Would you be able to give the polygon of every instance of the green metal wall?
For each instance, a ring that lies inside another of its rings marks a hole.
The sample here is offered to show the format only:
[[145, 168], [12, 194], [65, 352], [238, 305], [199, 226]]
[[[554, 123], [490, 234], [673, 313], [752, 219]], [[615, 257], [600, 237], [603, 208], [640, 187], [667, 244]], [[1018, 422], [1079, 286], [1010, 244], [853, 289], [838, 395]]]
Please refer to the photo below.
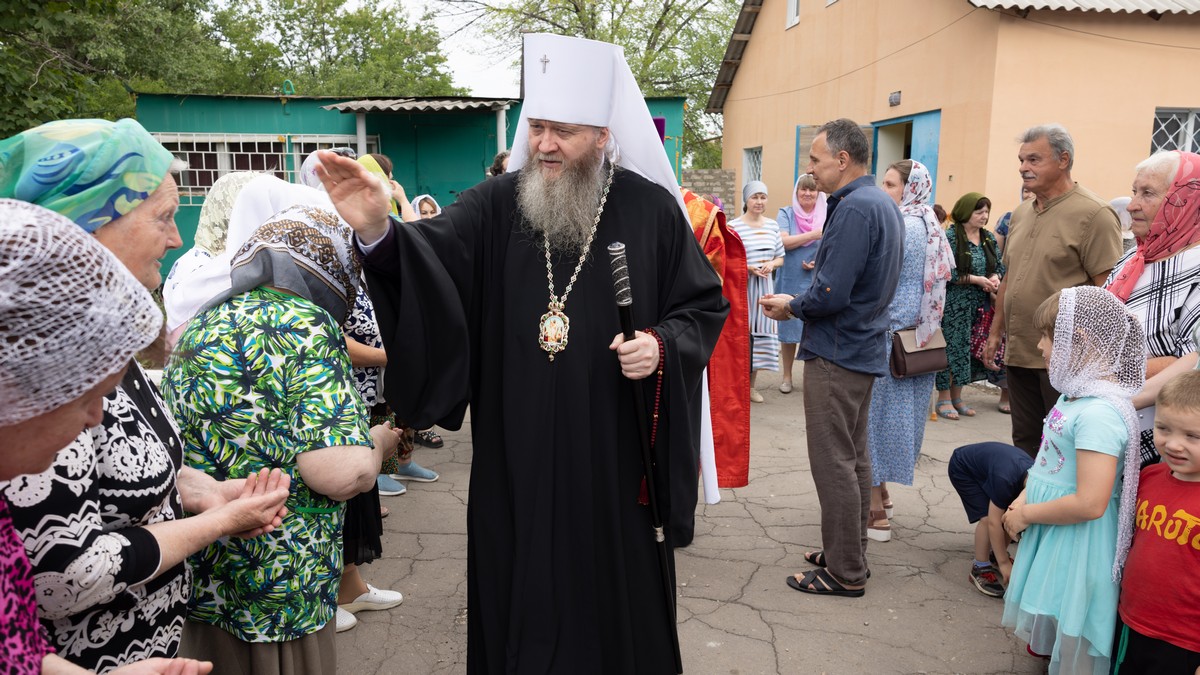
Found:
[[140, 94], [137, 99], [136, 112], [138, 121], [149, 131], [156, 132], [291, 134], [356, 134], [355, 115], [345, 115], [322, 108], [344, 100], [336, 98], [256, 97]]

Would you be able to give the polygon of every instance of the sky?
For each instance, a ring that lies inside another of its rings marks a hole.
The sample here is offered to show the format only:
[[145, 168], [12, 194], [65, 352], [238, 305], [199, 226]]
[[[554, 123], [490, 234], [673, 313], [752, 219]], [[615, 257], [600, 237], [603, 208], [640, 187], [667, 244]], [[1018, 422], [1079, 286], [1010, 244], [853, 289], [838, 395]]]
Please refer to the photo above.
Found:
[[[441, 46], [455, 85], [467, 88], [472, 96], [503, 98], [516, 98], [519, 94], [517, 71], [509, 59], [501, 59], [480, 53], [480, 41], [484, 39], [477, 32], [470, 29], [449, 37], [462, 22], [452, 17], [437, 18], [438, 27], [443, 38]], [[408, 0], [404, 5], [410, 17], [416, 20], [427, 8], [435, 9], [446, 4], [433, 0]], [[515, 48], [512, 52], [512, 60], [517, 57]]]

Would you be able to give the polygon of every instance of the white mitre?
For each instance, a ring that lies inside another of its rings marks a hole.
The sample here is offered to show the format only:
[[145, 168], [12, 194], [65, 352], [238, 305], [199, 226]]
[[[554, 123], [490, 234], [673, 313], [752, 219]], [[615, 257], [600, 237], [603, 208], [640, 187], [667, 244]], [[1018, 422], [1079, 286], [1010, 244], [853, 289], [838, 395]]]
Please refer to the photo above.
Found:
[[626, 61], [621, 47], [609, 43], [549, 34], [525, 34], [524, 39], [524, 81], [525, 95], [507, 170], [516, 172], [523, 166], [528, 155], [528, 118], [562, 123], [607, 127], [619, 151], [618, 166], [635, 172], [664, 188], [673, 195], [685, 217], [687, 213], [673, 169], [640, 90]]

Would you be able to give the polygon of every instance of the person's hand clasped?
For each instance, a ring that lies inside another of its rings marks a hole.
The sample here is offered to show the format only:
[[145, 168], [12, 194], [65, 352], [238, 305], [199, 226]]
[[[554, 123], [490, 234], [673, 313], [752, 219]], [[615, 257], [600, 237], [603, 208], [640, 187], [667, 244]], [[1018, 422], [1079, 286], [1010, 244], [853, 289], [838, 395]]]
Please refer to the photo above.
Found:
[[1025, 514], [1025, 504], [1022, 502], [1011, 505], [1005, 513], [1002, 519], [1005, 529], [1009, 536], [1015, 541], [1019, 541], [1021, 533], [1030, 525]]
[[392, 422], [386, 422], [380, 425], [377, 425], [371, 428], [370, 432], [375, 445], [383, 450], [383, 458], [386, 459], [394, 455], [398, 448], [400, 441], [400, 435], [393, 427]]
[[[263, 468], [259, 471], [250, 474], [241, 482], [241, 490], [237, 497], [229, 500], [220, 508], [226, 512], [231, 519], [233, 536], [241, 538], [251, 538], [270, 533], [281, 525], [288, 512], [285, 504], [290, 492], [290, 476], [278, 468], [272, 469]], [[238, 483], [226, 481], [231, 484], [229, 489]]]
[[765, 264], [759, 266], [750, 268], [751, 273], [764, 279], [770, 277], [773, 269], [769, 264]]
[[623, 375], [629, 379], [636, 380], [644, 379], [656, 371], [659, 365], [659, 356], [658, 341], [650, 334], [635, 330], [635, 336], [633, 340], [627, 342], [622, 334], [616, 335], [610, 345], [610, 350], [616, 351]]
[[759, 299], [759, 303], [764, 309], [764, 313], [769, 318], [778, 321], [784, 321], [793, 318], [788, 305], [794, 300], [794, 296], [786, 294], [768, 294], [763, 296]]
[[330, 151], [320, 150], [317, 155], [320, 162], [315, 169], [338, 213], [356, 233], [363, 243], [368, 245], [377, 241], [386, 234], [389, 226], [390, 196], [383, 182], [355, 160], [340, 156]]

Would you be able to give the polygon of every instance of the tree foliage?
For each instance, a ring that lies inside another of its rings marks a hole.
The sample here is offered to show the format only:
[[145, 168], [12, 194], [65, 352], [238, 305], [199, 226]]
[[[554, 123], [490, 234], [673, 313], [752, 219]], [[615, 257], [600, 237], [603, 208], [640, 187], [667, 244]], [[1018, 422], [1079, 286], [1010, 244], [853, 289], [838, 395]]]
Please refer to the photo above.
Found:
[[438, 47], [440, 37], [427, 20], [413, 25], [393, 0], [58, 0], [9, 0], [0, 6], [0, 138], [49, 120], [67, 117], [117, 118], [134, 114], [133, 91], [222, 94], [277, 94], [285, 78], [292, 80], [298, 94], [345, 96], [370, 95], [456, 95], [464, 92], [453, 87]]
[[381, 95], [411, 96], [460, 95], [466, 92], [454, 87], [439, 48], [440, 37], [427, 19], [411, 22], [396, 3], [373, 0], [362, 0], [352, 3], [342, 0], [243, 0], [226, 5], [213, 14], [212, 24], [219, 41], [232, 52], [231, 66], [222, 85], [242, 91], [278, 85], [284, 78], [292, 80], [299, 94], [338, 96]]
[[525, 32], [547, 32], [615, 43], [622, 46], [637, 82], [646, 96], [685, 96], [687, 101], [684, 119], [684, 152], [694, 167], [701, 168], [720, 168], [720, 145], [704, 141], [720, 131], [720, 119], [703, 112], [741, 4], [738, 0], [663, 0], [656, 2], [637, 0], [447, 0], [445, 13], [456, 16], [466, 25], [479, 25], [488, 37], [503, 45], [520, 45], [520, 35]]

